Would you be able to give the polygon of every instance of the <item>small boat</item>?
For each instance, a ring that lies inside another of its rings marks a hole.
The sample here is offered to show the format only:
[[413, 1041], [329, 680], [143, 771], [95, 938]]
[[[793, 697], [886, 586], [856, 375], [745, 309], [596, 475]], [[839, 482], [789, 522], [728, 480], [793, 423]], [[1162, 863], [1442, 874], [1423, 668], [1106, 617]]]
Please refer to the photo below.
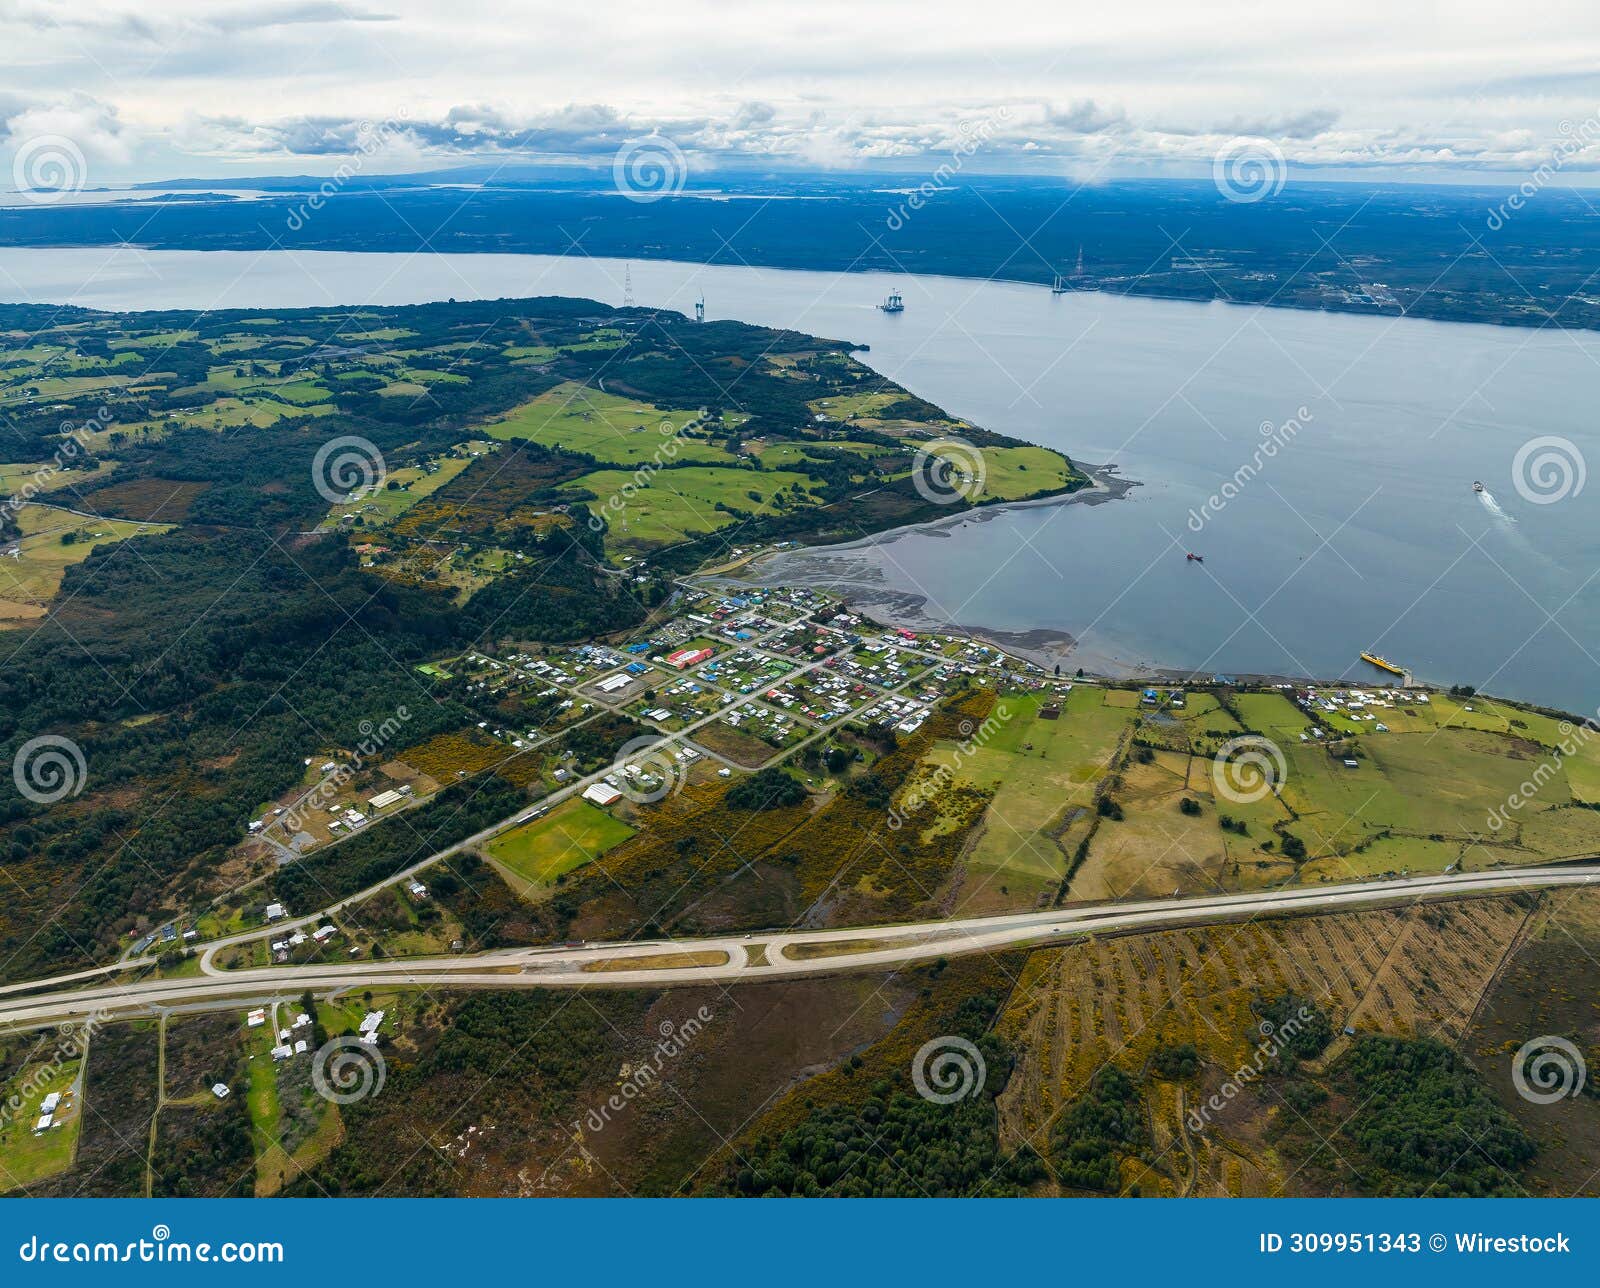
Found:
[[1186, 560], [1191, 562], [1202, 563], [1204, 562], [1204, 557], [1200, 555], [1191, 552], [1186, 555]]
[[1485, 493], [1486, 491], [1485, 485], [1480, 481], [1474, 481], [1473, 486], [1474, 493]]
[[884, 313], [898, 313], [904, 311], [904, 306], [901, 294], [897, 291], [889, 294], [883, 303], [878, 306]]

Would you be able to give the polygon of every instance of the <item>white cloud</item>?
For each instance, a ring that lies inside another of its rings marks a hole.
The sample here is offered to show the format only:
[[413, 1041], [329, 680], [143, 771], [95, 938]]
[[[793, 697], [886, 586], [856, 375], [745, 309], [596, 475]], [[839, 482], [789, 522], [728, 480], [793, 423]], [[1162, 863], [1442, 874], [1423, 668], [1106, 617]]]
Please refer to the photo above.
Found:
[[[603, 158], [622, 141], [658, 129], [703, 160], [746, 159], [843, 167], [905, 163], [953, 147], [962, 123], [1008, 113], [969, 167], [1155, 173], [1203, 167], [1218, 144], [1239, 134], [1269, 138], [1296, 166], [1474, 170], [1526, 168], [1563, 141], [1562, 125], [1593, 118], [1600, 92], [1600, 22], [1589, 3], [1549, 0], [1536, 13], [1482, 0], [1457, 0], [1448, 19], [1385, 0], [1270, 7], [1246, 0], [1149, 0], [1095, 8], [1037, 0], [874, 0], [817, 0], [804, 7], [763, 0], [731, 6], [719, 0], [611, 0], [599, 7], [558, 0], [374, 0], [368, 5], [321, 0], [148, 0], [100, 10], [69, 0], [0, 0], [0, 112], [12, 137], [43, 129], [73, 137], [109, 176], [216, 172], [219, 161], [276, 170], [316, 170], [353, 147], [361, 121], [406, 120], [378, 165], [410, 165], [474, 154]], [[1567, 176], [1600, 163], [1586, 155], [1567, 159]]]

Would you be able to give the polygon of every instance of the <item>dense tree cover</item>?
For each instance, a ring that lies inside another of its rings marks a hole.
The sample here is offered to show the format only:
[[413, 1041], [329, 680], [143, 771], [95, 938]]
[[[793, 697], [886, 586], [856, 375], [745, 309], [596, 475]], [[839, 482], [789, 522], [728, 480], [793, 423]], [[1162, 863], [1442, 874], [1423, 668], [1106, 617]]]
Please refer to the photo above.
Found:
[[340, 1110], [347, 1136], [327, 1161], [284, 1193], [304, 1197], [345, 1194], [434, 1196], [460, 1194], [473, 1178], [422, 1133], [437, 1127], [441, 1144], [473, 1123], [493, 1122], [493, 1150], [509, 1172], [521, 1168], [533, 1178], [570, 1144], [565, 1125], [581, 1093], [590, 1088], [613, 1089], [627, 1034], [636, 1034], [653, 995], [600, 989], [577, 1004], [558, 990], [466, 994], [443, 1002], [438, 1026], [414, 1029], [408, 1048], [384, 1047], [388, 1075], [383, 1093]]
[[1536, 1153], [1536, 1145], [1482, 1082], [1475, 1070], [1450, 1048], [1434, 1040], [1369, 1036], [1359, 1039], [1337, 1069], [1337, 1081], [1347, 1087], [1355, 1110], [1340, 1131], [1357, 1145], [1372, 1167], [1362, 1170], [1363, 1189], [1378, 1195], [1450, 1197], [1516, 1196], [1525, 1193], [1517, 1178]]
[[1274, 1067], [1279, 1072], [1293, 1072], [1298, 1061], [1316, 1059], [1332, 1041], [1334, 1030], [1331, 1020], [1315, 1003], [1291, 991], [1268, 998], [1258, 998], [1252, 1004], [1252, 1010], [1260, 1019], [1259, 1029], [1265, 1042], [1270, 1042], [1275, 1050]]
[[1119, 1193], [1121, 1160], [1144, 1146], [1148, 1136], [1142, 1093], [1135, 1079], [1112, 1064], [1097, 1072], [1085, 1092], [1063, 1109], [1051, 1129], [1050, 1159], [1062, 1187]]
[[727, 792], [725, 799], [728, 806], [735, 809], [754, 811], [785, 808], [797, 805], [806, 799], [807, 793], [803, 783], [776, 765], [758, 771], [736, 782]]
[[[1033, 1150], [1001, 1151], [995, 1099], [1010, 1076], [1013, 1060], [1008, 1044], [986, 1027], [1003, 1000], [1003, 993], [987, 991], [967, 996], [950, 1011], [929, 1023], [942, 1032], [936, 1049], [949, 1052], [952, 1036], [973, 1043], [982, 1058], [979, 1068], [963, 1053], [951, 1088], [932, 1077], [929, 1085], [936, 1091], [960, 1089], [969, 1094], [945, 1104], [918, 1094], [910, 1066], [920, 1061], [926, 1077], [932, 1055], [924, 1051], [873, 1080], [851, 1099], [812, 1106], [802, 1120], [785, 1130], [742, 1144], [714, 1189], [723, 1194], [757, 1196], [904, 1197], [968, 1197], [1018, 1195], [1046, 1174]], [[858, 1056], [841, 1071], [844, 1077], [870, 1077]]]

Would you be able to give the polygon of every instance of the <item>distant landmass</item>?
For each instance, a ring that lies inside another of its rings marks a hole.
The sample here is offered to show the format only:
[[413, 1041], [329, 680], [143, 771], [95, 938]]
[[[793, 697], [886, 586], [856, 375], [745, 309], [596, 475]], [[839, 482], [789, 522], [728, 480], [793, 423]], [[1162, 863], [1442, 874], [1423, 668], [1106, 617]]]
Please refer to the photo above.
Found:
[[[733, 175], [698, 177], [680, 193], [652, 200], [633, 200], [615, 190], [609, 171], [546, 172], [477, 167], [415, 175], [191, 180], [143, 186], [184, 193], [187, 199], [0, 208], [0, 246], [77, 246], [131, 243], [158, 249], [497, 252], [650, 258], [830, 271], [930, 273], [1157, 297], [1543, 327], [1600, 329], [1600, 225], [1582, 194], [1551, 189], [1524, 198], [1504, 189], [1409, 185], [1291, 184], [1258, 200], [1232, 200], [1211, 182], [1129, 182], [1077, 187], [1063, 180], [982, 177]], [[194, 200], [209, 188], [263, 192], [253, 201]]]

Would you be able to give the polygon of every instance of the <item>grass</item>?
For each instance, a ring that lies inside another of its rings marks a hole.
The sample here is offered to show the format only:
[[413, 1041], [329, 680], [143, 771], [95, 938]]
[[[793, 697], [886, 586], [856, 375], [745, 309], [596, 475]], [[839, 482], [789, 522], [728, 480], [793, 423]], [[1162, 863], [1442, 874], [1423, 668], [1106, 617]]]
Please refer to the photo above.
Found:
[[32, 1129], [39, 1116], [39, 1105], [50, 1092], [68, 1093], [79, 1080], [83, 1059], [74, 1058], [54, 1064], [45, 1063], [26, 1066], [3, 1092], [7, 1103], [12, 1095], [21, 1095], [21, 1105], [0, 1123], [0, 1192], [28, 1186], [67, 1169], [74, 1159], [81, 1122], [81, 1095], [74, 1097], [72, 1108], [57, 1113], [56, 1125], [37, 1136]]
[[[640, 480], [631, 470], [599, 470], [578, 478], [573, 485], [593, 492], [598, 499], [590, 504], [591, 511], [605, 515], [611, 540], [638, 545], [671, 544], [685, 540], [693, 533], [707, 533], [734, 524], [738, 516], [715, 507], [720, 504], [745, 513], [771, 514], [778, 511], [772, 500], [781, 491], [798, 504], [812, 504], [809, 489], [815, 485], [810, 476], [790, 471], [758, 471], [707, 466], [691, 466], [660, 471]], [[748, 495], [754, 490], [760, 501]]]
[[1133, 712], [1106, 704], [1099, 689], [1079, 686], [1066, 695], [1059, 720], [1041, 720], [1037, 713], [1048, 699], [1040, 695], [1002, 697], [989, 719], [999, 722], [998, 732], [956, 764], [953, 743], [937, 744], [928, 764], [951, 764], [959, 779], [996, 789], [981, 833], [967, 860], [970, 868], [986, 870], [978, 879], [993, 882], [1055, 883], [1060, 877], [1066, 858], [1051, 833], [1070, 809], [1090, 806], [1095, 784], [1106, 772], [1123, 730], [1129, 725]]
[[[116, 543], [142, 533], [156, 533], [170, 530], [170, 525], [146, 524], [103, 518], [89, 519], [40, 505], [23, 505], [17, 512], [17, 524], [23, 536], [14, 544], [18, 555], [0, 554], [0, 629], [43, 616], [59, 588], [68, 568], [87, 559], [97, 547]], [[77, 538], [69, 544], [63, 544], [63, 537], [71, 535]]]
[[[1059, 453], [1037, 446], [982, 448], [984, 475], [982, 492], [972, 500], [1012, 500], [1063, 488], [1081, 477]], [[966, 450], [933, 445], [929, 448], [935, 455], [950, 456], [956, 465], [963, 467], [967, 464]]]
[[709, 461], [733, 463], [735, 459], [721, 446], [681, 435], [680, 431], [699, 415], [695, 410], [665, 410], [567, 382], [537, 397], [487, 429], [488, 436], [503, 440], [531, 440], [550, 447], [560, 446], [612, 464], [638, 465], [656, 461]]
[[552, 884], [558, 877], [599, 857], [634, 834], [634, 829], [586, 801], [574, 800], [564, 803], [549, 814], [496, 837], [484, 847], [501, 871], [509, 873], [512, 885], [524, 893]]

